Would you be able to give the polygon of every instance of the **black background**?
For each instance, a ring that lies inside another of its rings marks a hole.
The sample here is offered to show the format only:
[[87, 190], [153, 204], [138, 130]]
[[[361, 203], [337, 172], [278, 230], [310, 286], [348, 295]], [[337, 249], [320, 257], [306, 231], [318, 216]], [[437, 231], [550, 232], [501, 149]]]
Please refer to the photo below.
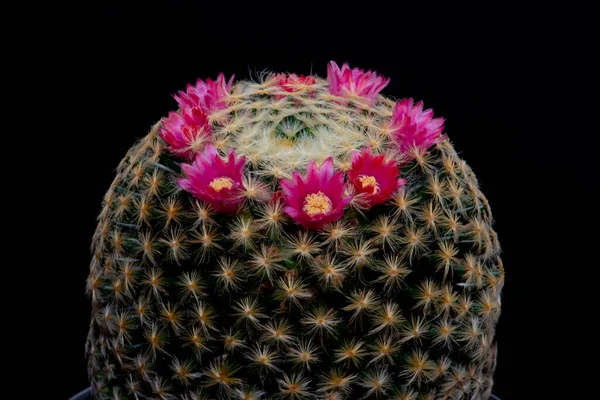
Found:
[[[62, 343], [57, 357], [61, 362], [60, 378], [53, 384], [53, 398], [65, 398], [88, 386], [84, 350], [90, 307], [84, 290], [90, 256], [89, 246], [103, 195], [113, 178], [115, 167], [135, 140], [145, 135], [153, 124], [177, 106], [172, 94], [199, 78], [214, 77], [220, 72], [243, 79], [262, 69], [325, 76], [328, 60], [377, 71], [392, 80], [383, 93], [397, 98], [414, 97], [446, 119], [446, 132], [463, 158], [472, 166], [492, 207], [503, 252], [506, 275], [502, 312], [497, 333], [499, 348], [495, 393], [504, 399], [530, 398], [523, 394], [537, 384], [535, 379], [523, 379], [522, 349], [532, 346], [530, 326], [531, 295], [527, 286], [533, 276], [528, 256], [534, 244], [525, 222], [531, 215], [530, 202], [536, 202], [539, 165], [530, 154], [545, 151], [541, 122], [550, 110], [544, 108], [549, 95], [573, 99], [582, 88], [567, 81], [566, 69], [573, 63], [587, 65], [589, 54], [581, 54], [566, 34], [580, 24], [573, 10], [561, 7], [467, 6], [424, 4], [418, 7], [394, 2], [394, 6], [374, 5], [368, 2], [353, 6], [346, 2], [334, 8], [308, 4], [280, 5], [257, 4], [240, 8], [233, 4], [186, 6], [173, 5], [132, 10], [109, 6], [71, 11], [53, 22], [52, 32], [58, 34], [44, 46], [56, 56], [47, 61], [57, 67], [53, 88], [62, 98], [54, 115], [57, 132], [63, 135], [59, 146], [64, 153], [55, 158], [60, 168], [77, 172], [75, 181], [67, 184], [62, 210], [76, 203], [77, 215], [57, 227], [68, 234], [68, 262], [64, 264], [60, 281], [61, 295], [69, 315], [60, 320]], [[64, 215], [59, 212], [54, 217], [64, 222]], [[60, 234], [51, 240], [63, 240]]]

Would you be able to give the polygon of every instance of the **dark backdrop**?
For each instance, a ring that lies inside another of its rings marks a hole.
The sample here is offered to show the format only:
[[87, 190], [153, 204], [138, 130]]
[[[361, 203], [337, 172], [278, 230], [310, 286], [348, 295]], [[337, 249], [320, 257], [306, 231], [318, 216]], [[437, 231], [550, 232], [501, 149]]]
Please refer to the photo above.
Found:
[[538, 137], [534, 121], [524, 125], [519, 119], [536, 106], [536, 99], [544, 94], [540, 79], [551, 78], [551, 72], [539, 67], [547, 49], [548, 25], [560, 11], [499, 6], [482, 9], [452, 6], [441, 8], [427, 3], [417, 9], [395, 3], [395, 11], [383, 5], [370, 7], [369, 1], [353, 7], [348, 4], [329, 9], [316, 5], [270, 6], [260, 4], [240, 12], [234, 5], [212, 6], [203, 5], [193, 8], [175, 6], [131, 11], [112, 7], [76, 11], [64, 26], [55, 25], [62, 34], [53, 45], [66, 56], [60, 75], [67, 85], [69, 104], [63, 109], [73, 124], [68, 141], [80, 147], [78, 151], [69, 153], [69, 163], [85, 175], [75, 184], [80, 212], [69, 224], [71, 254], [63, 292], [70, 309], [70, 325], [61, 354], [65, 366], [56, 398], [65, 398], [87, 386], [84, 348], [90, 309], [84, 289], [90, 256], [89, 246], [101, 200], [113, 177], [115, 167], [135, 140], [145, 135], [153, 124], [177, 106], [171, 95], [198, 78], [215, 77], [220, 71], [244, 80], [252, 72], [266, 69], [324, 76], [328, 60], [374, 70], [393, 79], [383, 93], [397, 98], [413, 97], [446, 118], [446, 131], [456, 148], [474, 170], [491, 205], [504, 255], [506, 283], [503, 293], [503, 307], [497, 333], [499, 351], [495, 393], [505, 399], [518, 398], [524, 384], [517, 369], [518, 349], [529, 341], [522, 330], [525, 279], [528, 272], [523, 257], [527, 250], [523, 238], [525, 209], [519, 200], [530, 183], [530, 151]]

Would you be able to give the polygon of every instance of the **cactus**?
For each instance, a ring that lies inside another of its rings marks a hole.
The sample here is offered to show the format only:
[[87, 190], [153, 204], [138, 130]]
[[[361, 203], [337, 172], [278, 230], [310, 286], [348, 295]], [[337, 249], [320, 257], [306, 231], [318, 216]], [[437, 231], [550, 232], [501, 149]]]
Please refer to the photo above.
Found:
[[504, 272], [490, 208], [470, 167], [457, 154], [443, 130], [443, 120], [410, 99], [395, 102], [379, 94], [390, 79], [343, 64], [342, 68], [331, 62], [327, 78], [266, 73], [256, 81], [201, 80], [174, 96], [179, 106], [130, 149], [116, 170], [116, 177], [106, 193], [92, 243], [92, 256], [87, 288], [93, 306], [86, 348], [89, 376], [96, 399], [360, 399], [488, 399], [492, 390], [496, 353], [494, 333], [499, 314]]

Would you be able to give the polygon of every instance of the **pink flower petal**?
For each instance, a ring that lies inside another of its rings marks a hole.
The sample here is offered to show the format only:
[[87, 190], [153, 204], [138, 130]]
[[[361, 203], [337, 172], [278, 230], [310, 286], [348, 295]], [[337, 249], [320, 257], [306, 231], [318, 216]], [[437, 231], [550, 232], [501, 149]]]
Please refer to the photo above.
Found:
[[[284, 178], [280, 179], [282, 193], [285, 204], [284, 211], [295, 221], [307, 229], [318, 229], [327, 223], [336, 221], [342, 217], [345, 209], [353, 196], [344, 196], [344, 173], [334, 171], [333, 158], [329, 157], [318, 169], [314, 160], [308, 163], [306, 174], [303, 178], [298, 171], [293, 171], [291, 179]], [[305, 204], [310, 204], [318, 211], [305, 211]]]
[[398, 188], [400, 183], [398, 178], [399, 170], [394, 160], [386, 161], [383, 154], [374, 155], [370, 147], [364, 148], [359, 152], [353, 152], [351, 157], [352, 161], [351, 169], [348, 172], [348, 176], [349, 182], [353, 185], [357, 192], [362, 195], [370, 207], [384, 202], [389, 199]]
[[214, 144], [207, 144], [202, 152], [197, 153], [193, 165], [182, 163], [181, 168], [185, 177], [177, 180], [178, 185], [184, 190], [210, 205], [218, 212], [226, 214], [234, 214], [238, 212], [243, 202], [243, 197], [239, 196], [240, 192], [245, 189], [242, 181], [245, 162], [244, 155], [238, 159], [234, 151], [230, 151], [226, 161], [220, 156]]
[[422, 101], [414, 105], [414, 100], [411, 98], [402, 100], [395, 104], [392, 114], [390, 128], [397, 145], [401, 153], [406, 153], [413, 147], [420, 149], [427, 149], [446, 138], [442, 134], [445, 122], [443, 118], [433, 118], [433, 110], [429, 109], [423, 111], [424, 105]]
[[188, 108], [182, 111], [182, 115], [172, 112], [169, 113], [167, 118], [163, 119], [160, 134], [161, 138], [168, 144], [167, 150], [181, 158], [189, 160], [197, 146], [197, 143], [201, 143], [208, 139], [212, 132], [212, 128], [205, 113], [201, 110], [197, 108]]
[[341, 69], [334, 61], [330, 61], [327, 68], [327, 73], [330, 93], [337, 96], [360, 99], [369, 105], [373, 104], [376, 100], [378, 94], [382, 90], [389, 84], [390, 79], [381, 76], [374, 72], [368, 71], [366, 72], [357, 68], [351, 69], [347, 63], [343, 64]]
[[216, 112], [227, 107], [227, 99], [233, 83], [234, 75], [226, 82], [224, 74], [220, 73], [215, 81], [209, 78], [205, 82], [199, 78], [195, 85], [188, 84], [186, 88], [186, 92], [179, 91], [174, 97], [182, 110], [189, 108], [198, 108], [208, 114]]

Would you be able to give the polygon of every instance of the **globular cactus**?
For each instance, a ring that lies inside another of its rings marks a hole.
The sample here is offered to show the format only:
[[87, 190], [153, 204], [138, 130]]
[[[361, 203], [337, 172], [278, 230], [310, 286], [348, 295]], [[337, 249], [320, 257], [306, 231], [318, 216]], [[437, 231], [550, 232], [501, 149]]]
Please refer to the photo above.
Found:
[[487, 399], [491, 392], [496, 354], [494, 331], [499, 314], [504, 272], [490, 208], [471, 169], [457, 154], [444, 132], [443, 120], [410, 99], [396, 102], [378, 94], [390, 81], [374, 73], [331, 63], [328, 68], [328, 78], [266, 73], [256, 81], [200, 80], [175, 96], [180, 108], [156, 124], [147, 136], [132, 147], [117, 168], [116, 178], [106, 193], [92, 245], [93, 253], [87, 286], [93, 309], [86, 351], [94, 396], [98, 399], [360, 399]]

